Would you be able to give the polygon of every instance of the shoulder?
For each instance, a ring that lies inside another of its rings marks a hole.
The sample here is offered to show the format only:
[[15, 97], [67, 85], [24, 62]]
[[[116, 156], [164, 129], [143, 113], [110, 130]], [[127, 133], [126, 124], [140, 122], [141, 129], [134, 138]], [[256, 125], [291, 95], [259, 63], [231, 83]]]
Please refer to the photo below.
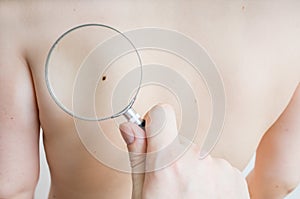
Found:
[[27, 5], [21, 1], [0, 1], [0, 25], [1, 29], [0, 33], [1, 53], [1, 54], [5, 53], [2, 51], [12, 52], [10, 51], [20, 50], [22, 44], [26, 37], [26, 34], [25, 34], [28, 30], [26, 26], [27, 26], [26, 21], [28, 17], [26, 15]]
[[21, 28], [20, 25], [22, 25], [24, 21], [25, 21], [27, 17], [25, 17], [26, 10], [28, 10], [29, 5], [21, 1], [0, 1], [0, 24], [2, 28], [0, 29], [5, 30], [9, 30]]
[[0, 34], [0, 55], [1, 59], [10, 59], [6, 56], [9, 55], [10, 57], [13, 55], [25, 60], [29, 55], [33, 51], [37, 52], [38, 48], [32, 48], [41, 45], [42, 41], [44, 42], [50, 33], [52, 29], [48, 27], [53, 27], [53, 24], [58, 23], [58, 21], [53, 19], [51, 16], [55, 15], [56, 20], [58, 16], [57, 11], [50, 12], [58, 5], [49, 1], [18, 1], [12, 0], [10, 1], [0, 1], [0, 25], [1, 29]]

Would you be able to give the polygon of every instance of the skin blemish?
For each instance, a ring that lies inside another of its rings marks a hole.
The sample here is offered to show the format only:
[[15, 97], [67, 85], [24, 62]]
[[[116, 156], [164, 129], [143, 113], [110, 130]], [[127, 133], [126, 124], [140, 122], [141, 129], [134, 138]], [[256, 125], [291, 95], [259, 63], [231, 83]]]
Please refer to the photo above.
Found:
[[245, 11], [245, 6], [242, 6], [242, 10]]
[[105, 81], [106, 80], [106, 76], [103, 76], [102, 79], [102, 81]]
[[11, 120], [15, 119], [13, 118], [15, 117], [10, 117]]

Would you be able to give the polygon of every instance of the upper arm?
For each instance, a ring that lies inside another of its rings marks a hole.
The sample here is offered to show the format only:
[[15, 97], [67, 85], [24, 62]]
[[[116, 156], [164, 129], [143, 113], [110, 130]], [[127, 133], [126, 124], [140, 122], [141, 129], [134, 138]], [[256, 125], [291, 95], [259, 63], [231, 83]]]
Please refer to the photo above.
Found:
[[[0, 35], [0, 122], [0, 198], [4, 198], [9, 197], [15, 194], [22, 194], [27, 198], [31, 198], [38, 178], [39, 168], [39, 159], [38, 146], [39, 128], [38, 113], [36, 103], [34, 90], [30, 71], [22, 54], [18, 44], [18, 40], [15, 36], [15, 32], [2, 27]], [[2, 18], [0, 24], [3, 25], [5, 19]]]
[[[264, 136], [257, 150], [255, 167], [253, 172], [249, 175], [250, 190], [252, 186], [257, 188], [261, 194], [283, 194], [283, 196], [296, 187], [300, 181], [300, 108], [300, 84], [299, 84], [289, 104], [277, 121], [273, 125]], [[265, 198], [271, 198], [270, 195]], [[258, 191], [253, 189], [253, 192]]]

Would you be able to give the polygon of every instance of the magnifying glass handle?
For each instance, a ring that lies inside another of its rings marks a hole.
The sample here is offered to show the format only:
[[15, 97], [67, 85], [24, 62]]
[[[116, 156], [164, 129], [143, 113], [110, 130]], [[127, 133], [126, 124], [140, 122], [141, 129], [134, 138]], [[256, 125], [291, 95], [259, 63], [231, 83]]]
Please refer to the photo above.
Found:
[[128, 121], [129, 121], [136, 124], [142, 128], [143, 130], [145, 127], [145, 120], [143, 120], [140, 116], [134, 109], [130, 108], [130, 110], [129, 108], [125, 114], [124, 112], [124, 115]]

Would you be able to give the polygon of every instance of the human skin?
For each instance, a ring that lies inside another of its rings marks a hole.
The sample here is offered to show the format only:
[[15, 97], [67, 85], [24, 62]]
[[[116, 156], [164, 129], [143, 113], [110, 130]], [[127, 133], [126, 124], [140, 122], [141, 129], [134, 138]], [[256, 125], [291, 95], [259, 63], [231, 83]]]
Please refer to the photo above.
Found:
[[[181, 32], [203, 46], [216, 64], [223, 79], [226, 96], [226, 118], [221, 138], [210, 155], [215, 158], [221, 158], [229, 162], [232, 166], [242, 171], [256, 151], [257, 159], [255, 169], [248, 178], [248, 183], [251, 197], [257, 199], [265, 198], [276, 199], [282, 198], [298, 185], [300, 173], [299, 152], [299, 80], [300, 24], [298, 8], [299, 1], [253, 1], [249, 2], [227, 1], [193, 1], [189, 3], [182, 1], [149, 2], [145, 1], [85, 2], [76, 1], [70, 2], [0, 1], [0, 100], [0, 198], [32, 198], [38, 177], [39, 169], [38, 142], [40, 126], [43, 130], [45, 151], [51, 174], [51, 189], [48, 198], [131, 198], [131, 175], [114, 170], [100, 163], [86, 150], [79, 138], [72, 118], [61, 110], [51, 98], [46, 88], [44, 76], [44, 65], [49, 48], [60, 35], [71, 27], [88, 22], [106, 23], [123, 31], [146, 27], [156, 27], [170, 29]], [[168, 93], [154, 86], [150, 86], [139, 97], [136, 105], [143, 116], [156, 102], [169, 103], [175, 100]], [[196, 80], [190, 84], [201, 91], [199, 106], [205, 107], [210, 103], [208, 94], [205, 90], [205, 81]], [[145, 63], [164, 61], [177, 70], [177, 59], [171, 57], [155, 56], [143, 56]], [[205, 133], [209, 127], [211, 109], [202, 109], [202, 115], [207, 116], [201, 118], [199, 131]], [[126, 150], [126, 145], [119, 134], [109, 133], [110, 129], [105, 130], [113, 143]], [[201, 145], [203, 136], [194, 142]], [[178, 104], [174, 103], [174, 109], [178, 110]], [[176, 117], [180, 119], [180, 113], [176, 112]], [[71, 44], [70, 49], [77, 47]], [[63, 88], [65, 83], [59, 82]]]
[[[226, 160], [210, 157], [200, 158], [200, 148], [193, 144], [189, 146], [188, 150], [178, 159], [166, 167], [160, 168], [158, 163], [165, 159], [177, 150], [181, 150], [186, 148], [177, 131], [176, 118], [174, 110], [169, 104], [158, 104], [151, 109], [145, 116], [145, 131], [136, 125], [129, 122], [120, 125], [120, 130], [127, 146], [132, 167], [132, 178], [133, 188], [132, 199], [170, 198], [179, 199], [183, 198], [187, 199], [206, 198], [243, 199], [250, 199], [246, 181], [240, 171], [233, 167]], [[168, 150], [168, 153], [163, 153], [162, 150], [172, 144], [172, 149]], [[157, 150], [156, 156], [150, 158], [148, 154]], [[154, 171], [146, 170], [154, 164]]]

